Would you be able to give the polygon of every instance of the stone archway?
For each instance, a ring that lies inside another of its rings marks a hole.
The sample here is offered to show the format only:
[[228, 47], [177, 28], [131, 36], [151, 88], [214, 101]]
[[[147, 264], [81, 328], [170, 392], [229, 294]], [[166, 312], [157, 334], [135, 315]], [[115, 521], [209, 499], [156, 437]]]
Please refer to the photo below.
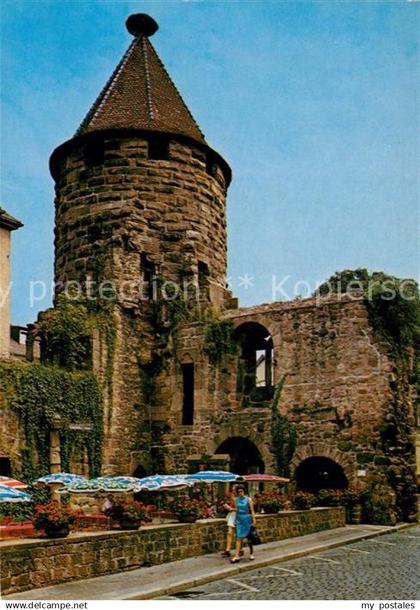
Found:
[[336, 462], [329, 458], [321, 456], [314, 456], [306, 459], [301, 462], [296, 469], [294, 475], [296, 485], [298, 490], [315, 493], [319, 492], [322, 489], [344, 489], [348, 487], [348, 480], [342, 467]]
[[263, 473], [265, 469], [264, 461], [259, 450], [255, 444], [247, 438], [238, 436], [228, 438], [219, 445], [214, 454], [226, 454], [230, 456], [230, 465], [229, 469], [236, 474], [243, 475], [253, 473]]
[[290, 469], [293, 474], [293, 478], [295, 478], [295, 473], [299, 465], [306, 459], [318, 457], [327, 458], [336, 463], [341, 467], [348, 482], [351, 486], [356, 483], [357, 463], [355, 455], [348, 452], [343, 452], [337, 449], [332, 443], [320, 442], [314, 442], [312, 443], [302, 444], [298, 445], [294, 454], [292, 461], [290, 465]]
[[240, 352], [238, 362], [237, 387], [237, 392], [243, 396], [244, 404], [252, 402], [258, 402], [272, 398], [274, 390], [273, 385], [273, 340], [271, 335], [267, 329], [259, 323], [253, 322], [244, 322], [235, 328], [235, 337], [240, 347]]

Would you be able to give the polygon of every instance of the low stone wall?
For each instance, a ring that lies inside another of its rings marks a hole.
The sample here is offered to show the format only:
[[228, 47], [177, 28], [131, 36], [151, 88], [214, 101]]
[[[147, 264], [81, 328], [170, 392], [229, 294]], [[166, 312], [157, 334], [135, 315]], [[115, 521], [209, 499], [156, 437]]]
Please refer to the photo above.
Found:
[[[43, 539], [12, 541], [0, 542], [1, 560], [1, 591], [3, 595], [74, 580], [109, 574], [153, 564], [158, 564], [215, 552], [223, 549], [226, 533], [226, 523], [224, 519], [200, 520], [193, 524], [169, 524], [144, 527], [136, 532], [112, 531], [97, 533], [72, 533], [68, 538], [60, 540]], [[332, 508], [317, 508], [306, 511], [285, 511], [275, 515], [257, 515], [258, 528], [264, 543], [345, 526], [345, 512], [343, 508]]]

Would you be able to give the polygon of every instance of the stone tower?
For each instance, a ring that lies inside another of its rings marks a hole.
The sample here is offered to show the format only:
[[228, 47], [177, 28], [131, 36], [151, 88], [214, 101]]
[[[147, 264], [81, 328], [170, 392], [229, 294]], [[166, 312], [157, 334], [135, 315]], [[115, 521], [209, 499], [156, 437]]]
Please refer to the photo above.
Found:
[[104, 419], [105, 429], [104, 472], [113, 473], [135, 471], [139, 464], [146, 465], [150, 455], [152, 424], [157, 419], [164, 424], [165, 404], [165, 381], [158, 384], [162, 391], [154, 391], [153, 404], [146, 398], [148, 378], [158, 375], [162, 367], [161, 354], [167, 347], [164, 336], [173, 320], [165, 308], [156, 311], [162, 285], [170, 285], [170, 294], [179, 289], [192, 300], [188, 307], [223, 309], [228, 293], [225, 286], [226, 264], [226, 232], [225, 199], [231, 176], [230, 168], [221, 156], [209, 146], [149, 40], [159, 27], [148, 15], [136, 14], [127, 18], [126, 27], [134, 39], [72, 139], [59, 146], [51, 155], [50, 168], [56, 184], [55, 261], [56, 296], [71, 284], [97, 299], [96, 307], [105, 313], [93, 336], [93, 365], [106, 386]]

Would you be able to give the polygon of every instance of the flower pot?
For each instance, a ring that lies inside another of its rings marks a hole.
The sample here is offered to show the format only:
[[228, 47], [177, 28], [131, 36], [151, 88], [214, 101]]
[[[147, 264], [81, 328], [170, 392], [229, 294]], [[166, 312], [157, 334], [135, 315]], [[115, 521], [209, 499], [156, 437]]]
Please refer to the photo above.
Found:
[[64, 538], [69, 535], [70, 529], [68, 524], [54, 524], [52, 523], [45, 526], [45, 533], [48, 538]]
[[178, 515], [179, 522], [184, 523], [194, 523], [197, 519], [198, 518], [196, 515], [192, 514], [186, 515]]
[[140, 520], [125, 518], [124, 518], [119, 520], [119, 524], [121, 529], [124, 530], [138, 530], [140, 526], [141, 522]]

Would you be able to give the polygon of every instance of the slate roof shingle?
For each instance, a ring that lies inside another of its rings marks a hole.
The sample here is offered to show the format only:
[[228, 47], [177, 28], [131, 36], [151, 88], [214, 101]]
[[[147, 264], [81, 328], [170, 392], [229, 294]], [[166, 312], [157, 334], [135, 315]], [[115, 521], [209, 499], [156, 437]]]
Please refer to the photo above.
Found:
[[140, 32], [133, 41], [78, 129], [76, 136], [99, 130], [110, 129], [139, 129], [179, 134], [190, 137], [202, 144], [206, 144], [205, 138], [152, 45], [147, 34]]

